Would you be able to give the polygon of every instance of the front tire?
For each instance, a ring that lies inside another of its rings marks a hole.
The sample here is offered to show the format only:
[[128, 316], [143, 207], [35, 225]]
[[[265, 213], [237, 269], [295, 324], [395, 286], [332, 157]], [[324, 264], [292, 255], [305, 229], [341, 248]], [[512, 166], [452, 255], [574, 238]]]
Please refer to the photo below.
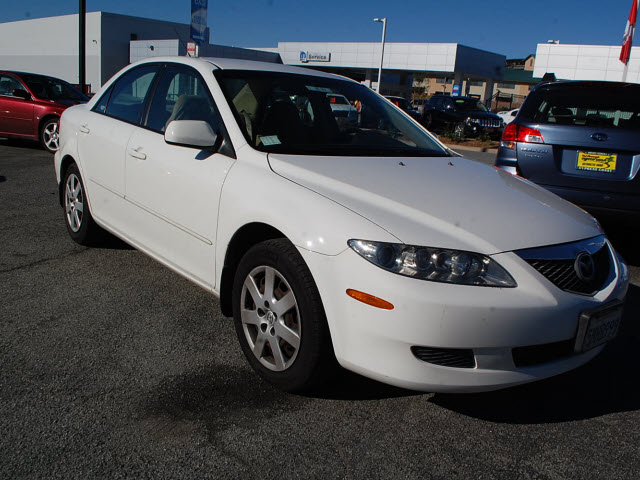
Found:
[[84, 186], [78, 168], [76, 164], [71, 164], [67, 169], [63, 177], [63, 202], [65, 223], [69, 234], [74, 241], [81, 245], [88, 246], [98, 243], [103, 237], [103, 231], [93, 220], [86, 198]]
[[43, 148], [51, 153], [55, 153], [59, 148], [59, 118], [51, 118], [44, 123], [41, 129], [40, 136], [40, 142]]
[[327, 323], [320, 296], [310, 271], [294, 245], [283, 238], [263, 242], [254, 246], [244, 255], [235, 274], [233, 290], [233, 308], [235, 328], [242, 350], [250, 365], [264, 380], [282, 390], [292, 392], [308, 391], [317, 387], [326, 381], [336, 364]]

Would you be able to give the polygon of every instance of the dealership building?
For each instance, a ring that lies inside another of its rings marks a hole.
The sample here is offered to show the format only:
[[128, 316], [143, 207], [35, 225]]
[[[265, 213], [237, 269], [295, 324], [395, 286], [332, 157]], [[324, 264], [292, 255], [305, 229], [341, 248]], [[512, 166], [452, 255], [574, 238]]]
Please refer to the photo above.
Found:
[[[380, 90], [383, 94], [424, 97], [438, 93], [449, 94], [469, 94], [486, 100], [521, 78], [505, 78], [506, 56], [455, 43], [385, 43], [382, 82]], [[102, 12], [90, 12], [86, 18], [86, 78], [92, 92], [96, 92], [114, 73], [131, 62], [149, 57], [186, 55], [191, 25]], [[61, 78], [73, 84], [78, 84], [78, 14], [0, 23], [0, 68], [44, 74]], [[281, 63], [317, 69], [350, 77], [376, 89], [381, 50], [380, 42], [280, 42], [273, 48], [239, 48], [210, 44], [206, 41], [198, 53], [203, 57], [227, 57]], [[618, 59], [620, 46], [603, 46], [540, 44], [537, 48], [534, 73], [527, 73], [527, 90], [546, 73], [554, 73], [558, 79], [622, 80], [623, 65]], [[633, 47], [627, 81], [640, 83], [640, 48]], [[208, 29], [204, 38], [210, 38]]]

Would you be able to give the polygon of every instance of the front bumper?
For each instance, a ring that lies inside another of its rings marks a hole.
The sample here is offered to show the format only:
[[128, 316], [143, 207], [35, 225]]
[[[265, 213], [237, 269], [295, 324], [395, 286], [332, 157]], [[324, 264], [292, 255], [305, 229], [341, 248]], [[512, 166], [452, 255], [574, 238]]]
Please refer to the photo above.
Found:
[[[538, 380], [571, 370], [589, 361], [602, 350], [601, 346], [585, 353], [572, 355], [525, 367], [516, 367], [512, 352], [514, 348], [565, 342], [576, 337], [580, 313], [625, 296], [628, 279], [615, 259], [615, 273], [605, 287], [593, 297], [570, 294], [559, 289], [512, 252], [492, 256], [517, 280], [517, 288], [498, 288], [454, 285], [413, 279], [387, 272], [371, 264], [350, 249], [335, 257], [320, 255], [300, 249], [316, 280], [325, 308], [337, 359], [345, 368], [385, 383], [416, 390], [439, 392], [461, 392], [486, 391]], [[416, 346], [449, 349], [472, 349], [475, 362], [473, 369], [441, 366], [418, 359], [411, 349]], [[391, 302], [396, 307], [392, 310], [382, 310], [359, 302], [346, 295], [346, 289], [359, 290]]]

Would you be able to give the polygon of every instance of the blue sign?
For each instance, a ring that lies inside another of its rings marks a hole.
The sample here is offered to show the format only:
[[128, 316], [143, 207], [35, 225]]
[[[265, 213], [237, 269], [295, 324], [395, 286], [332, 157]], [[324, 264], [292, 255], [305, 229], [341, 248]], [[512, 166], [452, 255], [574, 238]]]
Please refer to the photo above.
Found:
[[304, 51], [300, 51], [300, 62], [306, 63], [308, 61], [307, 58], [307, 53]]
[[460, 94], [460, 85], [453, 85], [452, 89], [452, 93], [451, 96], [459, 96]]
[[207, 24], [208, 0], [191, 0], [191, 39], [199, 46], [209, 41], [206, 34]]

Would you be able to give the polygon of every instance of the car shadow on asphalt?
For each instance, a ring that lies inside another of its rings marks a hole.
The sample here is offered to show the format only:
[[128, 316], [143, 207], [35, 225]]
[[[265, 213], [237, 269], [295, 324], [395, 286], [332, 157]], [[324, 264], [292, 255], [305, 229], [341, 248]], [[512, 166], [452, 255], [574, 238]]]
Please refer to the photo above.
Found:
[[619, 335], [596, 359], [584, 366], [571, 372], [538, 382], [494, 392], [461, 395], [437, 394], [430, 399], [432, 403], [464, 415], [498, 423], [531, 424], [565, 422], [597, 417], [618, 412], [640, 410], [640, 384], [637, 380], [640, 367], [640, 356], [636, 355], [640, 338], [640, 287], [630, 285]]

